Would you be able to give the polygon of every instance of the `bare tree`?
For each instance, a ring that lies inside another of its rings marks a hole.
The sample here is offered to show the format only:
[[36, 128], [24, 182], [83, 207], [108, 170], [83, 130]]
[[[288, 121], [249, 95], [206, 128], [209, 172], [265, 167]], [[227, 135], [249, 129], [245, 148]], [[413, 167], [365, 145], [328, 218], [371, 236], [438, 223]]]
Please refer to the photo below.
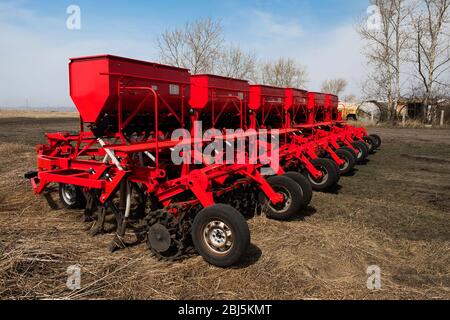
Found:
[[305, 88], [306, 84], [308, 83], [308, 79], [306, 67], [297, 64], [294, 59], [290, 58], [281, 58], [276, 61], [264, 63], [261, 67], [260, 73], [261, 73], [260, 77], [263, 84], [281, 87], [286, 87]]
[[255, 54], [245, 52], [238, 46], [231, 44], [229, 46], [224, 48], [220, 55], [218, 60], [215, 65], [216, 74], [220, 75], [233, 78], [242, 79], [255, 80], [257, 60]]
[[349, 95], [344, 96], [342, 100], [346, 102], [353, 102], [351, 103], [357, 102], [358, 99], [356, 95], [352, 94], [347, 94]]
[[447, 90], [449, 87], [448, 79], [444, 77], [450, 71], [450, 0], [421, 0], [421, 5], [412, 16], [414, 25], [414, 63], [417, 73], [419, 81], [422, 85], [423, 89], [423, 103], [424, 107], [423, 114], [425, 121], [431, 117], [435, 119], [436, 115], [429, 114], [428, 109], [429, 104], [440, 95], [444, 86]]
[[365, 52], [368, 62], [372, 69], [372, 73], [367, 80], [364, 90], [368, 98], [381, 97], [387, 102], [388, 116], [388, 120], [395, 120], [398, 103], [401, 96], [402, 85], [401, 81], [402, 73], [402, 65], [406, 58], [408, 43], [408, 18], [413, 7], [412, 1], [406, 0], [371, 0], [376, 9], [375, 14], [377, 18], [374, 26], [363, 21], [358, 28], [358, 31], [367, 44]]
[[348, 84], [347, 80], [340, 78], [336, 78], [338, 79], [333, 79], [325, 80], [322, 85], [321, 91], [325, 93], [330, 93], [338, 96], [344, 92]]
[[214, 21], [210, 18], [198, 20], [194, 22], [188, 22], [183, 29], [167, 30], [157, 38], [157, 46], [158, 44], [161, 62], [176, 66], [190, 69], [194, 74], [199, 73], [209, 73], [213, 71], [215, 61], [219, 58], [223, 40], [221, 23]]

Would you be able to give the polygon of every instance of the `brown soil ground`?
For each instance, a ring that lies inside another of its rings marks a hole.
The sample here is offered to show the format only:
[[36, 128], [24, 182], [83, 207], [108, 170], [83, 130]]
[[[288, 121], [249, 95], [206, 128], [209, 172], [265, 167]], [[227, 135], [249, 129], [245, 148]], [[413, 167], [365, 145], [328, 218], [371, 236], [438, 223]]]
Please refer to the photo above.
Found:
[[[62, 298], [81, 299], [87, 298], [158, 299], [450, 299], [450, 130], [378, 128], [371, 131], [384, 137], [384, 144], [366, 165], [359, 166], [353, 177], [342, 177], [340, 190], [330, 194], [315, 194], [308, 216], [282, 223], [259, 217], [249, 221], [252, 235], [252, 247], [242, 265], [231, 269], [218, 269], [207, 264], [199, 257], [190, 258], [182, 262], [170, 264], [154, 261], [144, 244], [110, 254], [107, 249], [113, 235], [90, 237], [86, 230], [91, 226], [82, 222], [82, 212], [62, 210], [52, 211], [43, 197], [35, 197], [28, 182], [23, 177], [23, 173], [35, 167], [35, 145], [44, 141], [43, 133], [61, 130], [77, 130], [77, 121], [73, 118], [26, 118], [0, 117], [0, 269], [0, 299]], [[76, 264], [82, 267], [82, 290], [71, 292], [66, 287], [67, 267]], [[382, 273], [382, 289], [374, 292], [367, 289], [367, 267], [378, 264]]]

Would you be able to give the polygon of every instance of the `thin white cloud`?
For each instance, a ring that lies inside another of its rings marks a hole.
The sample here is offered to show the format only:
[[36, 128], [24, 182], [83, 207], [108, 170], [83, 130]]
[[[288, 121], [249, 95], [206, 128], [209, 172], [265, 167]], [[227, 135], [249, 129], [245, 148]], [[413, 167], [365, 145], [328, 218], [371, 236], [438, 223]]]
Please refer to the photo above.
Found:
[[284, 21], [280, 18], [277, 18], [271, 13], [258, 10], [252, 10], [246, 14], [251, 17], [248, 21], [251, 21], [250, 27], [253, 33], [257, 35], [271, 36], [284, 37], [301, 37], [303, 34], [303, 30], [301, 26], [297, 21], [293, 20]]
[[320, 34], [312, 35], [309, 38], [314, 41], [309, 41], [306, 45], [302, 53], [304, 61], [308, 68], [311, 79], [311, 89], [315, 90], [319, 90], [323, 81], [327, 79], [340, 77], [346, 79], [349, 83], [347, 93], [360, 94], [360, 85], [365, 73], [365, 57], [361, 54], [363, 43], [358, 34], [354, 28], [353, 24], [347, 24]]
[[3, 1], [5, 2], [0, 2], [0, 18], [4, 21], [8, 19], [9, 20], [19, 19], [22, 20], [28, 20], [36, 18], [34, 12], [22, 6], [25, 3], [22, 1]]

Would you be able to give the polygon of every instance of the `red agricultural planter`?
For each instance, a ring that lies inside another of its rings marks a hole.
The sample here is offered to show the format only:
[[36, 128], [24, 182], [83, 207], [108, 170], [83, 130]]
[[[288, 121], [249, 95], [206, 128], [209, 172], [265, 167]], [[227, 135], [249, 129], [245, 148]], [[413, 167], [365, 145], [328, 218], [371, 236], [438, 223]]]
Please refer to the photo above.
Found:
[[[57, 185], [62, 204], [69, 209], [84, 209], [85, 220], [93, 223], [90, 233], [95, 235], [113, 230], [115, 234], [111, 251], [125, 247], [132, 241], [138, 243], [145, 240], [152, 254], [159, 259], [174, 261], [196, 251], [209, 263], [224, 268], [240, 262], [250, 245], [250, 233], [245, 217], [261, 210], [271, 219], [287, 220], [309, 205], [313, 190], [325, 190], [337, 185], [340, 175], [352, 170], [356, 158], [361, 161], [369, 150], [378, 148], [382, 140], [376, 135], [369, 136], [365, 129], [352, 127], [341, 121], [337, 96], [259, 85], [250, 86], [247, 81], [211, 75], [192, 75], [185, 69], [108, 55], [72, 59], [69, 66], [70, 94], [80, 116], [80, 131], [76, 133], [60, 132], [47, 134], [47, 143], [37, 146], [38, 170], [26, 174], [36, 194], [43, 194], [48, 198]], [[275, 157], [276, 163], [264, 161]]]

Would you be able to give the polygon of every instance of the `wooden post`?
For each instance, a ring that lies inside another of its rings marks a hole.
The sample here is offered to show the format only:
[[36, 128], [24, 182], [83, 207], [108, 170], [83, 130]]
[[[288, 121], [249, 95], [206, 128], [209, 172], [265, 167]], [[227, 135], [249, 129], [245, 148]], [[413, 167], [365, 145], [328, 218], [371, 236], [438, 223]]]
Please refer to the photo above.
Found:
[[404, 113], [402, 116], [402, 124], [404, 128], [406, 125], [406, 116]]
[[371, 114], [371, 120], [373, 123], [374, 119], [374, 111], [372, 111]]
[[443, 109], [441, 112], [440, 126], [442, 127], [444, 126], [444, 122], [445, 112]]

